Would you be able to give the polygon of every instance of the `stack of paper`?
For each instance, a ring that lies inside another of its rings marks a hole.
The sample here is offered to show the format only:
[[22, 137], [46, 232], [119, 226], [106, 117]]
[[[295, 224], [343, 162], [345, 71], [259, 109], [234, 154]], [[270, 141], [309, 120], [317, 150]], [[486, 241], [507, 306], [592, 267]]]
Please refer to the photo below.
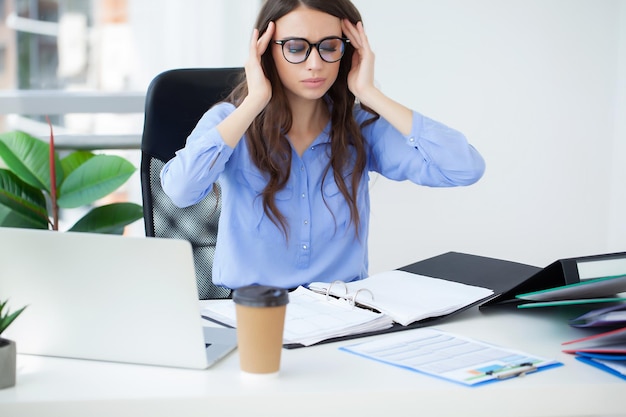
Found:
[[[289, 293], [289, 302], [287, 306], [284, 333], [284, 344], [298, 344], [309, 346], [324, 340], [336, 337], [382, 330], [391, 327], [393, 323], [391, 318], [383, 314], [355, 307], [345, 300], [331, 299], [327, 300], [325, 296], [313, 292], [302, 287]], [[211, 300], [200, 313], [205, 317], [236, 328], [236, 316], [235, 305], [232, 300]]]

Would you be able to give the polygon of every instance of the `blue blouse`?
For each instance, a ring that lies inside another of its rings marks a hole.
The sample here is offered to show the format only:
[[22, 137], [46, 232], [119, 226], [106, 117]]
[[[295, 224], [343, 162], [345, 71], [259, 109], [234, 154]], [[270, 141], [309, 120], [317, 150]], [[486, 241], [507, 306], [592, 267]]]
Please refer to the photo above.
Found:
[[[225, 144], [216, 126], [236, 108], [231, 103], [220, 103], [205, 113], [187, 140], [186, 145], [161, 170], [161, 180], [163, 189], [175, 205], [182, 207], [193, 205], [201, 200], [211, 191], [213, 183], [218, 180], [222, 188], [221, 197], [222, 206], [213, 269], [214, 284], [232, 288], [253, 284], [260, 284], [291, 288], [317, 281], [351, 281], [368, 276], [368, 256], [367, 243], [370, 212], [369, 171], [377, 172], [392, 180], [408, 180], [421, 185], [439, 187], [470, 185], [480, 179], [485, 169], [484, 159], [467, 141], [462, 134], [414, 111], [411, 134], [403, 135], [382, 118], [362, 129], [367, 143], [367, 165], [360, 181], [357, 200], [360, 217], [360, 235], [356, 237], [354, 225], [350, 221], [350, 210], [330, 171], [322, 185], [323, 173], [329, 160], [330, 142], [328, 125], [301, 156], [292, 150], [291, 175], [285, 188], [276, 194], [276, 205], [289, 223], [289, 238], [265, 215], [260, 194], [266, 183], [265, 177], [251, 161], [246, 140], [242, 138], [234, 149]], [[357, 106], [353, 113], [359, 124], [372, 116]]]

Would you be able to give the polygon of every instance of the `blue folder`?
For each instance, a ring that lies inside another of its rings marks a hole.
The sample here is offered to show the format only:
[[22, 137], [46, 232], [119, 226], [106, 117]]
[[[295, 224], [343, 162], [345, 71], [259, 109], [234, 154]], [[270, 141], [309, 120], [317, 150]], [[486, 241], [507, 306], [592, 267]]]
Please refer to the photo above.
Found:
[[586, 352], [582, 352], [576, 356], [576, 359], [582, 362], [595, 367], [625, 380], [626, 380], [626, 374], [623, 373], [611, 367], [604, 363], [597, 361], [600, 360], [620, 363], [626, 366], [626, 356], [622, 355], [596, 354]]

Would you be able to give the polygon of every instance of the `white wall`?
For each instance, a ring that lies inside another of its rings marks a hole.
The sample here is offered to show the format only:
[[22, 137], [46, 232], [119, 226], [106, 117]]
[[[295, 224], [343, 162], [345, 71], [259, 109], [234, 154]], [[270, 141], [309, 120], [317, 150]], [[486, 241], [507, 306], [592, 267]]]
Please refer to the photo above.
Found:
[[626, 91], [624, 78], [626, 1], [556, 0], [431, 0], [401, 1], [353, 0], [360, 9], [377, 58], [377, 80], [390, 96], [425, 114], [463, 131], [487, 160], [487, 172], [481, 181], [472, 187], [453, 189], [431, 189], [379, 179], [372, 186], [371, 272], [386, 269], [451, 250], [474, 253], [544, 266], [559, 258], [626, 250], [625, 192], [626, 135], [624, 125]]
[[[484, 178], [474, 186], [454, 189], [431, 189], [377, 178], [372, 184], [372, 223], [370, 241], [371, 272], [393, 268], [450, 250], [480, 254], [544, 266], [559, 258], [626, 250], [626, 180], [626, 0], [353, 0], [360, 10], [377, 58], [376, 79], [387, 94], [408, 106], [463, 131], [484, 156], [488, 167]], [[181, 4], [164, 0], [134, 0], [132, 10], [141, 22], [152, 21], [152, 25], [135, 26], [141, 70], [135, 84], [143, 87], [160, 70], [177, 67], [243, 65], [259, 0], [186, 0]], [[226, 32], [229, 43], [219, 37]]]
[[180, 2], [168, 0], [129, 0], [129, 12], [136, 53], [138, 57], [136, 71], [133, 81], [134, 88], [145, 89], [154, 76], [163, 71], [174, 68], [191, 67], [210, 67], [243, 66], [247, 56], [248, 44], [256, 17], [260, 0], [184, 0]]
[[614, 151], [612, 162], [612, 169], [611, 198], [609, 202], [610, 211], [609, 224], [609, 249], [623, 252], [625, 246], [626, 232], [625, 210], [626, 204], [626, 75], [626, 28], [626, 1], [621, 0], [619, 14], [619, 47], [618, 63], [616, 71], [619, 75], [616, 85], [617, 96], [615, 100], [614, 117], [615, 122]]

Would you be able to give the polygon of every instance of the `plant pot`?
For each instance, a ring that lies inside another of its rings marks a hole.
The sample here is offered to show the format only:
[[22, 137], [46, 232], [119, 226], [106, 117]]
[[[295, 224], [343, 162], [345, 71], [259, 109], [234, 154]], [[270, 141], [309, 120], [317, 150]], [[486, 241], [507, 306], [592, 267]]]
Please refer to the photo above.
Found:
[[0, 389], [12, 387], [16, 384], [16, 346], [15, 342], [7, 339], [0, 338]]

